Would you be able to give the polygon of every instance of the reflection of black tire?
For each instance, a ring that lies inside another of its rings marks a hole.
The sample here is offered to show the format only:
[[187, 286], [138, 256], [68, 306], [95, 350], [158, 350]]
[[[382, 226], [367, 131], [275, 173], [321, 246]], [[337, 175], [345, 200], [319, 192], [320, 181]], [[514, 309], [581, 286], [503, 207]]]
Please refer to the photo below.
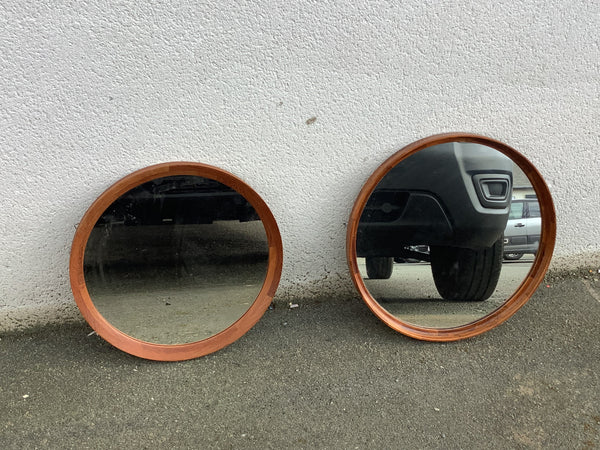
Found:
[[503, 248], [503, 243], [501, 238], [491, 247], [479, 250], [451, 247], [431, 247], [431, 264], [433, 277], [438, 291], [443, 298], [448, 300], [481, 301], [487, 299], [492, 294], [496, 287], [502, 266]]
[[503, 257], [507, 260], [517, 260], [523, 257], [524, 254], [522, 253], [504, 253]]
[[371, 279], [388, 279], [391, 277], [393, 269], [393, 257], [366, 257], [366, 264], [367, 276]]

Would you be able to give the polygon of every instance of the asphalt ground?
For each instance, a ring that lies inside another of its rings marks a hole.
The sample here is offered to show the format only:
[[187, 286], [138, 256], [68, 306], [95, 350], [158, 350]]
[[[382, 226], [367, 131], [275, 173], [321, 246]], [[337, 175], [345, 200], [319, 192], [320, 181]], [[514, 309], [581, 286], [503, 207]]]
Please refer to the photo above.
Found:
[[233, 344], [212, 355], [186, 362], [168, 363], [146, 361], [121, 352], [97, 337], [85, 323], [45, 327], [28, 332], [0, 336], [0, 446], [5, 449], [66, 448], [138, 449], [147, 448], [276, 448], [386, 449], [391, 448], [525, 448], [600, 449], [600, 283], [595, 275], [586, 278], [558, 278], [544, 283], [529, 302], [511, 320], [483, 335], [455, 343], [426, 343], [401, 336], [381, 323], [358, 298], [299, 301], [296, 309], [278, 301], [251, 331]]

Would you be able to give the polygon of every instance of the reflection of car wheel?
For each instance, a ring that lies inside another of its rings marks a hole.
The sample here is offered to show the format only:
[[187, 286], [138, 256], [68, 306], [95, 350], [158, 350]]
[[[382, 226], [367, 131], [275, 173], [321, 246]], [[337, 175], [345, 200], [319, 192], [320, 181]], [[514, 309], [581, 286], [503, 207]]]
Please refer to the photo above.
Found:
[[523, 257], [523, 253], [504, 253], [504, 259], [509, 260], [517, 260]]
[[497, 284], [502, 266], [503, 246], [502, 238], [491, 247], [477, 250], [453, 247], [431, 247], [431, 265], [433, 277], [438, 291], [443, 298], [450, 300], [481, 301], [487, 299], [493, 292]]
[[393, 257], [366, 257], [366, 264], [367, 276], [371, 279], [388, 279], [391, 277], [393, 268]]

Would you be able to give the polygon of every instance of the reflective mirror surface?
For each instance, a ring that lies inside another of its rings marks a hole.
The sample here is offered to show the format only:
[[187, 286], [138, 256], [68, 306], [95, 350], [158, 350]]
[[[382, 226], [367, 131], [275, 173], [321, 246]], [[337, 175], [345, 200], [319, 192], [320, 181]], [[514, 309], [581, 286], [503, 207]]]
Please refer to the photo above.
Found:
[[268, 244], [264, 228], [252, 206], [238, 193], [217, 181], [195, 176], [171, 176], [150, 181], [129, 191], [113, 203], [97, 222], [89, 238], [85, 253], [85, 278], [89, 293], [101, 315], [121, 331], [140, 340], [163, 344], [182, 344], [207, 338], [230, 326], [244, 314], [259, 293], [267, 270]]
[[540, 245], [543, 225], [539, 200], [534, 185], [516, 161], [498, 149], [495, 141], [488, 145], [476, 139], [471, 142], [462, 138], [454, 141], [433, 142], [387, 164], [368, 188], [358, 211], [352, 211], [358, 222], [353, 229], [350, 264], [358, 270], [354, 280], [374, 304], [376, 314], [380, 311], [386, 320], [417, 329], [432, 329], [441, 330], [464, 327], [477, 322], [502, 308], [520, 289], [531, 271]]
[[[235, 340], [254, 324], [270, 303], [280, 272], [280, 257], [270, 258], [269, 235], [280, 252], [280, 239], [274, 220], [263, 203], [259, 202], [261, 211], [257, 210], [245, 195], [221, 181], [230, 181], [257, 202], [256, 194], [231, 175], [209, 166], [191, 165], [193, 170], [184, 165], [183, 173], [164, 176], [134, 176], [141, 182], [121, 183], [133, 187], [113, 189], [119, 195], [110, 199], [106, 193], [98, 200], [107, 207], [91, 207], [92, 211], [102, 209], [100, 214], [87, 212], [93, 222], [89, 228], [80, 268], [85, 288], [84, 292], [75, 292], [80, 308], [92, 326], [105, 338], [126, 351], [153, 359], [185, 359], [213, 351]], [[150, 345], [151, 355], [130, 348], [139, 342]], [[202, 344], [191, 353], [185, 349], [198, 343]], [[166, 166], [153, 166], [165, 169], [157, 172], [171, 173]], [[173, 355], [167, 355], [169, 347], [175, 350]], [[152, 354], [157, 349], [164, 354]], [[260, 215], [267, 217], [267, 225]], [[199, 176], [208, 170], [208, 176]], [[183, 350], [186, 356], [178, 355]]]

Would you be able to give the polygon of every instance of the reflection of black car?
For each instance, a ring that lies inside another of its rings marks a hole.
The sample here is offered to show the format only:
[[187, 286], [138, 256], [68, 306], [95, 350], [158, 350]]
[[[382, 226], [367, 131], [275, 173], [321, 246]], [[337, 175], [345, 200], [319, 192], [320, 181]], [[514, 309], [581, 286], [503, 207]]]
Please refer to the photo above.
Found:
[[254, 209], [243, 196], [231, 188], [215, 180], [197, 176], [187, 176], [182, 175], [159, 178], [152, 180], [132, 189], [116, 200], [105, 212], [95, 225], [114, 224], [136, 225], [183, 224], [209, 224], [217, 220], [238, 220], [242, 222], [259, 219]]
[[[366, 258], [368, 278], [383, 279], [391, 277], [394, 258], [411, 258], [431, 262], [433, 278], [442, 297], [450, 299], [482, 300], [490, 296], [495, 288], [501, 270], [502, 254], [502, 236], [507, 220], [512, 189], [512, 161], [500, 152], [480, 144], [453, 142], [423, 149], [400, 162], [386, 174], [376, 187], [366, 204], [360, 220], [357, 235], [357, 256]], [[414, 251], [415, 246], [429, 246], [430, 253]]]
[[151, 270], [158, 268], [192, 274], [194, 266], [264, 261], [268, 258], [268, 247], [264, 228], [259, 222], [259, 216], [251, 205], [240, 193], [218, 181], [198, 176], [174, 175], [151, 180], [131, 189], [114, 201], [103, 213], [89, 237], [86, 247], [84, 264], [87, 271], [96, 270], [100, 273]]

